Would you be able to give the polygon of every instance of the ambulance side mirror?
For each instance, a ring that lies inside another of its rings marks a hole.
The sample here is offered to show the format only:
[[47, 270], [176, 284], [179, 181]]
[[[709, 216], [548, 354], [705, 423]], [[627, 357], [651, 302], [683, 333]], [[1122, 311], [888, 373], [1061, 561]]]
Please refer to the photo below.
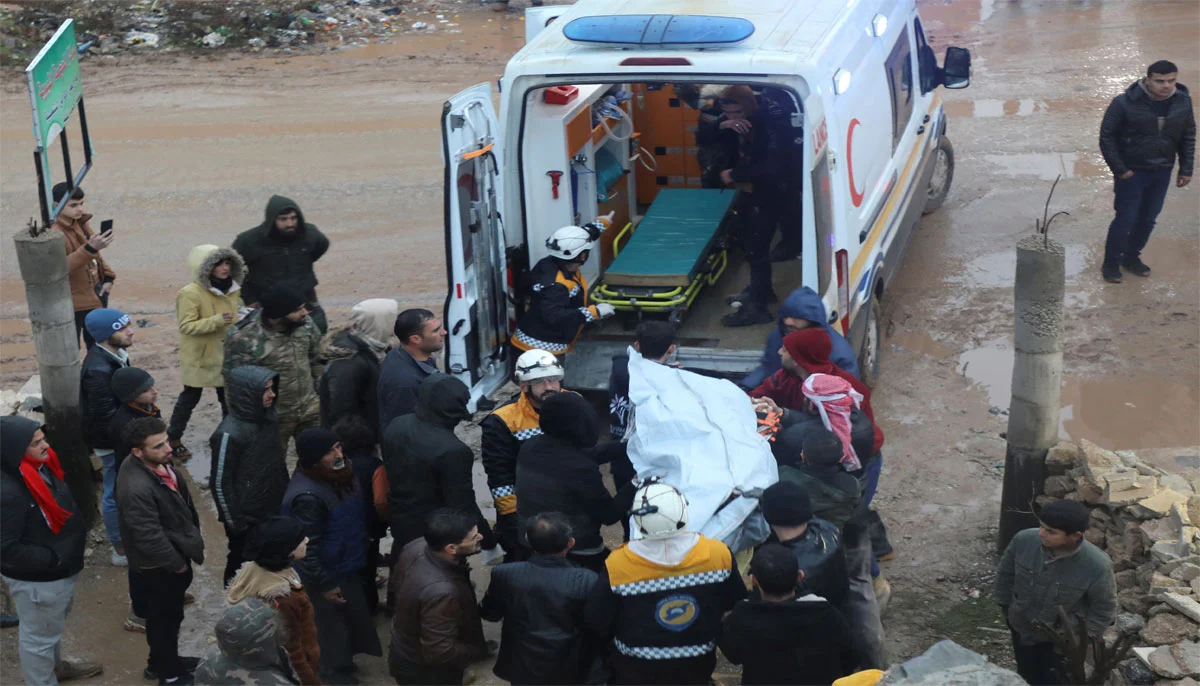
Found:
[[971, 59], [969, 51], [964, 48], [950, 46], [946, 48], [942, 70], [942, 85], [948, 89], [957, 89], [966, 88], [970, 81], [970, 65]]

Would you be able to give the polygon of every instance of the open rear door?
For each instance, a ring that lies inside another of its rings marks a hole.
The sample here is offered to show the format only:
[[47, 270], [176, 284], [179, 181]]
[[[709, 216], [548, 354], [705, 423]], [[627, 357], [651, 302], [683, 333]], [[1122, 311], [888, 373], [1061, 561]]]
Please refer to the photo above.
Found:
[[444, 104], [442, 119], [446, 245], [448, 291], [444, 311], [444, 324], [448, 332], [445, 350], [446, 370], [471, 387], [470, 409], [474, 411], [482, 399], [506, 382], [509, 323], [502, 202], [501, 147], [499, 124], [493, 108], [490, 83], [483, 83], [462, 91]]

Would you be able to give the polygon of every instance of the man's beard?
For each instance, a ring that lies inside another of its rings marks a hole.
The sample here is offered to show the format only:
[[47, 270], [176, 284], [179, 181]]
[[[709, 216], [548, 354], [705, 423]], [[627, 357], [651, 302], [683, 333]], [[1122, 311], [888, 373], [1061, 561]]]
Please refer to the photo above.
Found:
[[348, 458], [343, 469], [334, 469], [322, 463], [318, 463], [310, 467], [299, 466], [299, 470], [315, 480], [330, 484], [335, 490], [339, 498], [343, 497], [351, 492], [354, 487], [354, 473]]
[[289, 318], [285, 317], [277, 321], [277, 326], [282, 333], [290, 333], [303, 326], [304, 321], [302, 320], [298, 322], [292, 320]]

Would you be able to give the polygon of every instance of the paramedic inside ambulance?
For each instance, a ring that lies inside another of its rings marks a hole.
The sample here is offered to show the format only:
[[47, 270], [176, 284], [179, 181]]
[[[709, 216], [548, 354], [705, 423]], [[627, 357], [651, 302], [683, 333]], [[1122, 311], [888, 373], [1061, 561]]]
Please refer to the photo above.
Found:
[[732, 160], [731, 167], [720, 171], [722, 187], [739, 190], [740, 194], [737, 204], [742, 245], [750, 271], [750, 283], [742, 292], [730, 299], [730, 303], [740, 303], [739, 309], [721, 318], [724, 325], [734, 327], [767, 323], [775, 320], [767, 306], [772, 297], [770, 250], [776, 226], [781, 216], [781, 198], [787, 185], [784, 177], [790, 137], [787, 118], [772, 100], [765, 98], [760, 101], [748, 86], [733, 85], [724, 88], [718, 101], [723, 114], [716, 121], [699, 123], [696, 134], [697, 147], [705, 148], [716, 147], [727, 151], [726, 158]]
[[550, 254], [538, 261], [529, 274], [530, 292], [526, 294], [528, 307], [519, 317], [517, 329], [512, 339], [513, 346], [521, 351], [541, 349], [559, 356], [569, 352], [585, 324], [612, 316], [615, 312], [613, 306], [606, 303], [590, 305], [587, 279], [579, 271], [581, 266], [586, 263], [596, 241], [611, 221], [611, 214], [607, 217], [600, 217], [583, 227], [565, 226], [555, 231], [545, 242]]

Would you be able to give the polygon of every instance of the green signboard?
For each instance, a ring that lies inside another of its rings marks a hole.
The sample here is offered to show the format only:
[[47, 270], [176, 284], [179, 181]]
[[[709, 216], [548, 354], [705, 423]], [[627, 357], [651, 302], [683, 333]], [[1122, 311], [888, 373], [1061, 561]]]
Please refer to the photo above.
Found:
[[68, 19], [59, 28], [26, 69], [26, 75], [30, 94], [34, 125], [34, 135], [39, 146], [45, 148], [65, 126], [68, 119], [82, 95], [82, 84], [73, 19]]

